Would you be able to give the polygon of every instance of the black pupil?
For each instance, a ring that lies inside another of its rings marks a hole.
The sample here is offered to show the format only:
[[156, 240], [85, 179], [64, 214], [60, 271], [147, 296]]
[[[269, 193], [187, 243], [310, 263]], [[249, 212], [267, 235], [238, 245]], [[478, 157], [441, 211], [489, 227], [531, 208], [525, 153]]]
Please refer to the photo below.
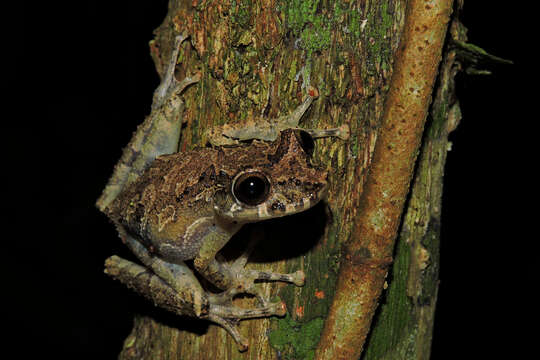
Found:
[[256, 205], [260, 203], [265, 200], [265, 196], [267, 192], [267, 188], [268, 184], [265, 180], [258, 176], [250, 176], [245, 179], [240, 181], [235, 187], [235, 194], [238, 199], [239, 200], [249, 205]]

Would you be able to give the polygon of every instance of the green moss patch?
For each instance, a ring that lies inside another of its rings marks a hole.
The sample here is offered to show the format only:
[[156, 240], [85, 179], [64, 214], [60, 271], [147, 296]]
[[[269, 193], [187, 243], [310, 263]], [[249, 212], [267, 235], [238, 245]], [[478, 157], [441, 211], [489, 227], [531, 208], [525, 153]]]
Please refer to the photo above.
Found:
[[302, 359], [313, 359], [316, 346], [319, 341], [324, 322], [322, 318], [316, 318], [308, 322], [300, 322], [294, 321], [288, 314], [286, 317], [277, 321], [279, 327], [269, 334], [269, 341], [272, 347], [280, 352], [282, 359], [298, 360]]

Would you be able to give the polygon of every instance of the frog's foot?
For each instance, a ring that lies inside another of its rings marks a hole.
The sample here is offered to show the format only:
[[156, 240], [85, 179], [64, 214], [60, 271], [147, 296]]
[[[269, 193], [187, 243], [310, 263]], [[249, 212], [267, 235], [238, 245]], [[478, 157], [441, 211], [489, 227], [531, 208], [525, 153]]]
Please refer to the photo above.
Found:
[[297, 286], [303, 286], [305, 282], [305, 275], [303, 271], [299, 270], [294, 273], [287, 274], [248, 269], [244, 269], [249, 257], [259, 240], [261, 235], [256, 234], [248, 244], [245, 250], [228, 268], [229, 277], [232, 278], [232, 285], [228, 287], [225, 291], [215, 295], [215, 303], [224, 304], [230, 304], [235, 296], [241, 294], [249, 294], [255, 296], [262, 306], [266, 306], [270, 303], [263, 294], [261, 289], [255, 283], [265, 281], [277, 281], [291, 283]]
[[248, 349], [248, 341], [238, 332], [237, 324], [240, 320], [273, 316], [282, 316], [286, 314], [286, 307], [283, 302], [279, 301], [260, 308], [252, 309], [245, 309], [233, 306], [210, 305], [208, 319], [222, 326], [233, 338], [237, 344], [240, 352]]
[[200, 79], [200, 74], [196, 74], [190, 77], [189, 76], [180, 82], [175, 78], [174, 74], [181, 44], [190, 36], [182, 35], [176, 36], [171, 56], [164, 73], [163, 74], [163, 78], [160, 84], [154, 93], [152, 107], [152, 109], [156, 109], [162, 106], [170, 97], [181, 93], [188, 86], [199, 81]]
[[338, 128], [324, 129], [310, 129], [296, 128], [299, 130], [307, 132], [313, 139], [328, 137], [337, 137], [342, 140], [348, 140], [350, 136], [350, 129], [348, 124], [344, 124]]
[[256, 281], [277, 281], [291, 283], [297, 286], [303, 286], [305, 281], [305, 276], [304, 272], [300, 270], [294, 273], [288, 274], [277, 273], [265, 271], [253, 270], [244, 270], [244, 271], [236, 275], [237, 278], [232, 287], [220, 293], [212, 295], [215, 303], [220, 304], [230, 304], [235, 296], [242, 294], [254, 295], [263, 307], [271, 304], [267, 297], [257, 285]]
[[294, 273], [286, 274], [254, 270], [244, 270], [246, 271], [242, 274], [246, 280], [242, 281], [242, 288], [239, 288], [239, 291], [254, 295], [264, 307], [269, 302], [263, 294], [261, 289], [256, 285], [256, 281], [277, 281], [291, 283], [297, 286], [303, 286], [305, 282], [305, 275], [303, 271], [299, 270]]

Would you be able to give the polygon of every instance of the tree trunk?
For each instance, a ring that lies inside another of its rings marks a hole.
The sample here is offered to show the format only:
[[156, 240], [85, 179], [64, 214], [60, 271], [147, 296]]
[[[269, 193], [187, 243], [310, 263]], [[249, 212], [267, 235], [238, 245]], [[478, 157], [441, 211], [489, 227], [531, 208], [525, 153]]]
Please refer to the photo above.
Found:
[[[326, 128], [349, 124], [352, 137], [347, 141], [325, 139], [316, 141], [314, 160], [328, 169], [330, 186], [327, 202], [301, 214], [254, 225], [239, 234], [224, 251], [225, 255], [236, 253], [252, 230], [265, 234], [248, 267], [289, 273], [301, 269], [307, 274], [305, 287], [279, 284], [261, 284], [268, 294], [277, 294], [287, 303], [288, 315], [283, 318], [249, 320], [241, 322], [241, 332], [250, 342], [248, 351], [240, 353], [231, 337], [221, 327], [201, 321], [144, 314], [136, 317], [132, 332], [126, 340], [120, 357], [124, 359], [354, 359], [359, 357], [393, 257], [395, 262], [389, 278], [389, 289], [364, 351], [364, 359], [428, 359], [438, 279], [438, 239], [443, 171], [448, 134], [459, 118], [458, 107], [448, 99], [453, 99], [452, 79], [455, 72], [451, 57], [446, 57], [431, 113], [432, 119], [423, 144], [395, 255], [394, 243], [413, 170], [438, 66], [452, 1], [383, 0], [367, 1], [193, 1], [170, 0], [168, 14], [150, 45], [157, 70], [161, 75], [177, 33], [190, 34], [190, 43], [182, 47], [177, 77], [200, 72], [202, 81], [185, 92], [184, 128], [181, 141], [181, 151], [205, 143], [204, 129], [223, 122], [242, 123], [261, 115], [273, 118], [289, 113], [302, 101], [309, 86], [318, 88], [319, 97], [304, 116], [303, 128]], [[253, 298], [238, 298], [238, 306], [254, 306]], [[383, 229], [372, 238], [369, 232], [379, 225]], [[385, 175], [394, 182], [386, 188]]]

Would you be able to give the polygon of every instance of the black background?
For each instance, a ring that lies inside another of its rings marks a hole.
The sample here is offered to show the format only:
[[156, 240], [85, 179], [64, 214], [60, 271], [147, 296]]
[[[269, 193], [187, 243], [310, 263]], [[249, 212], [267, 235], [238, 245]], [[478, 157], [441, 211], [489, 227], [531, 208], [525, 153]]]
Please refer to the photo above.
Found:
[[[4, 43], [4, 56], [16, 63], [7, 73], [12, 94], [5, 106], [5, 124], [10, 124], [3, 136], [11, 154], [5, 158], [5, 177], [10, 184], [5, 194], [14, 199], [6, 225], [4, 259], [7, 288], [4, 295], [10, 302], [6, 316], [18, 324], [9, 331], [15, 341], [6, 345], [18, 348], [20, 356], [55, 354], [57, 358], [115, 358], [130, 330], [133, 312], [147, 309], [146, 302], [102, 274], [104, 259], [113, 254], [129, 256], [116, 236], [113, 228], [93, 205], [131, 133], [149, 111], [153, 91], [159, 82], [146, 45], [167, 12], [167, 1], [96, 1], [42, 3], [38, 9], [29, 6], [13, 13], [14, 24]], [[537, 237], [527, 234], [532, 227], [536, 190], [532, 181], [536, 162], [529, 160], [535, 153], [536, 101], [525, 98], [535, 73], [526, 73], [525, 54], [535, 34], [524, 27], [523, 8], [486, 1], [468, 0], [462, 19], [468, 29], [471, 42], [498, 56], [514, 60], [515, 65], [494, 67], [494, 75], [485, 77], [459, 76], [459, 92], [464, 120], [451, 137], [454, 145], [448, 157], [443, 212], [441, 278], [432, 359], [498, 355], [510, 350], [517, 351], [528, 349], [523, 324], [533, 320], [528, 299], [534, 298], [534, 282], [531, 278], [535, 254], [531, 248]]]

